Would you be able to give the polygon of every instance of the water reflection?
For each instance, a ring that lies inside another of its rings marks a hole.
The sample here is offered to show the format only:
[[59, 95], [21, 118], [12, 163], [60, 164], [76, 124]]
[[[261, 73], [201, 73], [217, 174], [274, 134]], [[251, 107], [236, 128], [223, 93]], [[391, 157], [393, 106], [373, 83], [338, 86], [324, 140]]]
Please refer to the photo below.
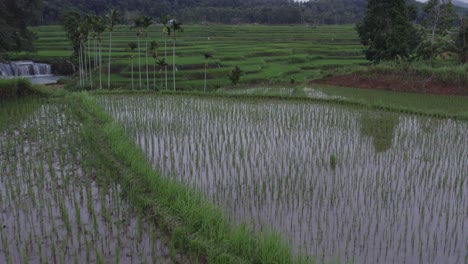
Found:
[[391, 148], [392, 146], [394, 135], [395, 130], [399, 123], [399, 115], [394, 113], [380, 112], [375, 113], [366, 111], [362, 113], [360, 118], [361, 128], [361, 134], [365, 137], [367, 137], [371, 139], [376, 153], [384, 152]]
[[[353, 260], [357, 263], [461, 263], [468, 258], [468, 179], [468, 127], [466, 123], [449, 120], [435, 120], [415, 116], [390, 114], [324, 104], [271, 101], [262, 102], [176, 97], [112, 97], [101, 97], [102, 104], [125, 128], [146, 153], [149, 161], [169, 177], [198, 189], [221, 208], [233, 223], [248, 222], [255, 230], [275, 229], [287, 238], [297, 251], [307, 255], [319, 257], [321, 263], [338, 257], [343, 260]], [[329, 165], [331, 155], [336, 156], [336, 170]]]

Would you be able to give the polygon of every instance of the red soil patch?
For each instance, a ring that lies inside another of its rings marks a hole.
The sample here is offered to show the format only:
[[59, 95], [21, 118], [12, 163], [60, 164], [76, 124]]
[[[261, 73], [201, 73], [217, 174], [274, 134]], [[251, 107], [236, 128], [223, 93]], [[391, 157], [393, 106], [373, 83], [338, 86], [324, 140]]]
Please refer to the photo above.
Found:
[[427, 93], [445, 95], [451, 95], [468, 96], [468, 84], [464, 83], [449, 83], [436, 80], [432, 77], [428, 78], [413, 76], [410, 78], [400, 76], [396, 74], [392, 74], [370, 73], [372, 74], [358, 75], [350, 75], [338, 76], [312, 81], [312, 83], [324, 84], [328, 85], [360, 88], [410, 92]]

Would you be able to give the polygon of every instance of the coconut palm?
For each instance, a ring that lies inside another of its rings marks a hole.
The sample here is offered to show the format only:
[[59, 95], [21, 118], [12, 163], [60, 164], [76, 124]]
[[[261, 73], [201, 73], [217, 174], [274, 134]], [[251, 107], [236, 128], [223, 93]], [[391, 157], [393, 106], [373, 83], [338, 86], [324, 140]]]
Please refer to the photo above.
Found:
[[160, 71], [161, 87], [163, 86], [162, 69], [165, 68], [167, 69], [167, 65], [168, 65], [165, 59], [166, 58], [161, 58], [163, 59], [158, 59], [156, 63], [159, 67]]
[[115, 9], [111, 9], [109, 13], [109, 14], [106, 15], [106, 18], [108, 23], [109, 35], [109, 51], [108, 70], [108, 90], [110, 87], [110, 75], [111, 63], [112, 43], [112, 34], [114, 26], [119, 22], [118, 13]]
[[94, 33], [90, 36], [93, 38], [94, 41], [96, 36], [94, 28], [94, 22], [95, 16], [88, 14], [85, 21], [86, 25], [86, 26], [88, 29], [88, 68], [89, 72], [90, 88], [93, 89], [92, 61], [91, 56], [91, 44], [89, 31]]
[[96, 34], [97, 32], [98, 46], [98, 65], [99, 75], [100, 89], [102, 89], [102, 34], [105, 30], [106, 27], [105, 22], [101, 17], [97, 16], [94, 21], [94, 27]]
[[128, 45], [129, 49], [130, 47], [131, 55], [131, 73], [132, 87], [132, 91], [134, 88], [134, 73], [133, 66], [134, 52], [137, 47], [137, 44], [134, 42], [129, 42]]
[[88, 78], [87, 73], [87, 58], [86, 43], [88, 42], [89, 34], [89, 24], [88, 24], [86, 19], [82, 19], [80, 24], [78, 28], [79, 34], [80, 32], [80, 85], [85, 85], [86, 82]]
[[148, 30], [147, 32], [148, 27], [152, 24], [152, 18], [148, 16], [144, 16], [142, 17], [141, 18], [141, 25], [144, 32], [145, 42], [145, 48], [146, 70], [146, 74], [147, 80], [146, 85], [147, 83], [147, 89], [149, 89], [149, 77], [148, 58]]
[[204, 92], [206, 92], [207, 75], [207, 72], [208, 60], [213, 56], [209, 53], [204, 53], [205, 63], [205, 75], [204, 88]]
[[137, 33], [136, 35], [137, 37], [138, 55], [139, 69], [139, 85], [140, 89], [142, 89], [141, 72], [141, 66], [140, 47], [140, 37], [142, 33], [142, 23], [143, 25], [142, 17], [138, 17], [133, 19], [133, 25], [134, 26], [130, 27], [136, 29]]
[[[161, 18], [161, 22], [163, 26], [163, 30], [162, 30], [164, 38], [164, 46], [165, 48], [164, 53], [164, 57], [165, 61], [167, 62], [167, 36], [169, 36], [171, 32], [171, 30], [168, 24], [170, 17], [169, 15], [163, 15]], [[167, 68], [167, 64], [166, 62], [165, 68], [165, 88], [167, 91], [168, 87]]]
[[171, 19], [169, 22], [172, 33], [173, 41], [173, 88], [175, 92], [176, 90], [176, 81], [175, 77], [176, 69], [175, 59], [176, 49], [176, 32], [178, 31], [183, 32], [183, 28], [181, 27], [182, 23], [176, 21], [176, 19]]
[[153, 72], [154, 88], [156, 91], [156, 63], [158, 56], [158, 50], [157, 52], [158, 45], [156, 41], [152, 41], [150, 44], [150, 46], [149, 50], [152, 55], [153, 59], [154, 59], [153, 62], [154, 70]]

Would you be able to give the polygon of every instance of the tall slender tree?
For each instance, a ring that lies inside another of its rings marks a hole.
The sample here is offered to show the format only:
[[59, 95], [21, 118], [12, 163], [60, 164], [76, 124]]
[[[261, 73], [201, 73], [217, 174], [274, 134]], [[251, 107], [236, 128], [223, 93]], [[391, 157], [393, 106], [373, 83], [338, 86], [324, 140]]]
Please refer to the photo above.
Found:
[[145, 41], [145, 53], [146, 71], [146, 81], [147, 89], [149, 89], [149, 76], [148, 57], [148, 28], [152, 23], [152, 18], [148, 16], [145, 16], [141, 17], [141, 25], [144, 33]]
[[82, 86], [86, 85], [87, 79], [88, 81], [87, 72], [88, 74], [87, 67], [87, 56], [86, 47], [88, 39], [89, 31], [89, 26], [86, 20], [87, 19], [81, 19], [81, 22], [78, 28], [78, 30], [80, 33], [80, 63], [80, 85]]
[[94, 27], [94, 16], [90, 14], [88, 14], [85, 21], [86, 25], [88, 28], [88, 52], [88, 68], [89, 74], [90, 88], [93, 89], [93, 78], [92, 69], [91, 50], [91, 44], [90, 37], [91, 39], [90, 33], [92, 30], [93, 34], [92, 36], [93, 40], [95, 38]]
[[176, 21], [178, 20], [174, 19], [171, 19], [169, 22], [172, 33], [173, 43], [173, 88], [175, 92], [176, 90], [176, 70], [177, 72], [176, 61], [175, 57], [176, 55], [176, 38], [177, 40], [176, 32], [183, 32], [183, 28], [181, 27], [182, 23]]
[[206, 92], [207, 76], [207, 74], [208, 60], [213, 56], [209, 53], [204, 53], [205, 63], [205, 73], [204, 88], [204, 92]]
[[[161, 22], [163, 26], [162, 35], [163, 33], [164, 43], [164, 58], [166, 62], [168, 61], [167, 56], [167, 37], [170, 36], [171, 32], [171, 30], [169, 24], [170, 16], [166, 14], [161, 17]], [[167, 62], [165, 66], [164, 65], [165, 73], [165, 88], [166, 90], [168, 89], [168, 85], [167, 66]]]
[[131, 76], [132, 86], [132, 90], [134, 90], [134, 62], [133, 64], [134, 56], [134, 52], [137, 47], [137, 44], [134, 42], [129, 42], [128, 45], [129, 48], [131, 53]]
[[158, 59], [156, 63], [158, 65], [160, 70], [159, 70], [161, 82], [161, 86], [159, 87], [163, 87], [163, 79], [162, 72], [163, 68], [167, 68], [167, 64], [168, 65], [165, 59], [166, 58], [160, 58], [162, 59]]
[[106, 26], [104, 19], [101, 17], [97, 16], [94, 20], [94, 28], [97, 35], [98, 45], [98, 61], [99, 81], [99, 88], [102, 89], [102, 34], [104, 33]]
[[431, 31], [431, 43], [434, 44], [436, 34], [446, 35], [452, 26], [454, 19], [453, 6], [451, 0], [429, 0], [424, 7], [424, 11], [427, 15], [422, 24]]
[[138, 17], [133, 19], [133, 24], [132, 28], [136, 29], [137, 43], [138, 49], [138, 53], [139, 71], [139, 88], [142, 89], [141, 67], [140, 44], [140, 38], [142, 34], [142, 28], [143, 24], [142, 17]]
[[111, 72], [111, 68], [112, 40], [112, 36], [113, 30], [115, 25], [119, 22], [118, 13], [115, 9], [111, 9], [109, 13], [106, 15], [107, 23], [108, 21], [109, 39], [109, 50], [108, 69], [108, 79], [107, 86], [109, 90], [110, 88]]
[[153, 60], [153, 72], [154, 90], [156, 90], [157, 89], [156, 84], [156, 64], [158, 57], [158, 45], [156, 41], [152, 41], [150, 44], [150, 46], [149, 50], [152, 56]]

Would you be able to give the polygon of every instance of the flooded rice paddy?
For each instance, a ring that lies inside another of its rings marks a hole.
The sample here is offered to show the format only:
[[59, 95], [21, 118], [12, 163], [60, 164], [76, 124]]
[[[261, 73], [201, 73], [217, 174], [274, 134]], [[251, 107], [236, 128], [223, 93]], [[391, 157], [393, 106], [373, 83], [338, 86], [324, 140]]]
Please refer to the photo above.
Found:
[[358, 263], [468, 263], [468, 123], [459, 121], [373, 111], [334, 105], [303, 102], [268, 101], [246, 101], [181, 97], [133, 96], [100, 96], [102, 106], [117, 119], [145, 152], [149, 161], [166, 175], [201, 191], [222, 209], [233, 223], [247, 222], [256, 230], [275, 230], [289, 241], [298, 254], [317, 257], [321, 260], [349, 260]]
[[[100, 165], [86, 147], [83, 137], [81, 125], [74, 119], [67, 106], [55, 104], [41, 104], [24, 119], [0, 132], [0, 263], [168, 263], [179, 256], [170, 250], [165, 236], [158, 231], [153, 224], [149, 224], [123, 197], [121, 188], [111, 178], [113, 173]], [[28, 108], [30, 103], [24, 102], [23, 107]], [[4, 107], [1, 111], [10, 111]]]

